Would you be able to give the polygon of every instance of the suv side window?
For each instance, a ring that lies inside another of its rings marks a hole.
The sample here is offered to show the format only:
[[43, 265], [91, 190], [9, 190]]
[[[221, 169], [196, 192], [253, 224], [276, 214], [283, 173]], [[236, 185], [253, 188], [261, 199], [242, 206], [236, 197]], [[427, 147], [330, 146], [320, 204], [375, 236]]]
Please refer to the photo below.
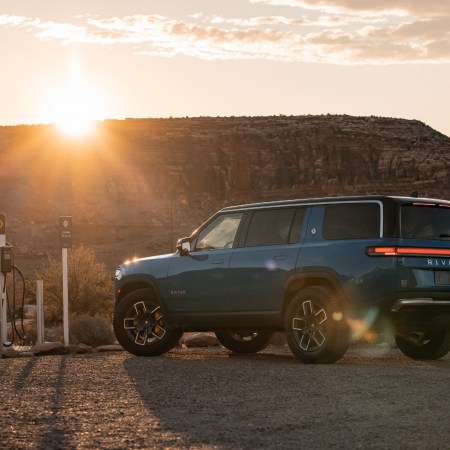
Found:
[[258, 246], [280, 245], [290, 243], [296, 243], [299, 237], [301, 225], [303, 221], [304, 213], [305, 209], [287, 208], [279, 208], [281, 209], [262, 210], [258, 210], [253, 213], [249, 226], [245, 243], [245, 247]]
[[352, 239], [375, 238], [380, 237], [380, 207], [378, 203], [344, 203], [336, 204], [326, 205], [324, 218], [323, 233], [324, 238], [331, 240]]
[[199, 234], [197, 240], [195, 250], [202, 250], [209, 249], [207, 250], [230, 248], [233, 246], [234, 240], [243, 215], [243, 213], [234, 213], [232, 214], [224, 214], [217, 217], [204, 228]]

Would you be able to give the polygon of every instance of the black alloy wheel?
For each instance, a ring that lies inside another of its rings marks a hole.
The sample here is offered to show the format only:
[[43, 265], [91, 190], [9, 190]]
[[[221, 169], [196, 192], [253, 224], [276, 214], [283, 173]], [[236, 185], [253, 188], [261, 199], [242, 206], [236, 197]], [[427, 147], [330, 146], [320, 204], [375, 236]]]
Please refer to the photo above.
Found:
[[155, 356], [163, 354], [173, 348], [180, 340], [182, 332], [168, 327], [160, 304], [154, 293], [151, 289], [140, 289], [130, 293], [116, 305], [114, 317], [114, 331], [119, 342], [127, 351], [138, 356]]
[[295, 295], [286, 309], [285, 322], [286, 339], [291, 350], [297, 358], [306, 363], [333, 363], [344, 355], [349, 345], [349, 331], [342, 308], [331, 290], [321, 286], [312, 286], [301, 290]]

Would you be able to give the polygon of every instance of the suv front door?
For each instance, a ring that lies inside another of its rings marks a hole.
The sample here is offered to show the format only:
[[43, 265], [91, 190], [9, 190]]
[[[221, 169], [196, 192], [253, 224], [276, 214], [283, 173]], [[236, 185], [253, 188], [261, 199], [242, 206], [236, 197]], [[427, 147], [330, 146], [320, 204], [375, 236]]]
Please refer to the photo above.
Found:
[[218, 215], [203, 227], [193, 239], [191, 243], [192, 249], [187, 255], [176, 254], [169, 265], [167, 283], [168, 303], [170, 310], [178, 312], [214, 312], [227, 311], [231, 310], [228, 294], [228, 274], [231, 255], [240, 224], [243, 216], [243, 212], [233, 212]]

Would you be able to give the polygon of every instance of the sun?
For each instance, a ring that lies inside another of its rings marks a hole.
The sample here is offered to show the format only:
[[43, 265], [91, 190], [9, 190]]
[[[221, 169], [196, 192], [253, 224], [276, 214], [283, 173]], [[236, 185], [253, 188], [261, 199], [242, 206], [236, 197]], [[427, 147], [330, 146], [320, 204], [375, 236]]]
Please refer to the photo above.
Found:
[[82, 114], [77, 114], [74, 112], [69, 112], [68, 114], [60, 117], [56, 122], [56, 124], [60, 130], [64, 133], [72, 137], [82, 137], [88, 135], [94, 128], [95, 120], [85, 116]]
[[82, 137], [87, 135], [92, 132], [96, 124], [95, 109], [89, 97], [84, 92], [75, 89], [71, 89], [59, 99], [58, 107], [56, 109], [54, 122], [63, 133], [71, 137]]
[[92, 68], [86, 67], [83, 63], [79, 49], [71, 48], [68, 54], [65, 76], [61, 76], [53, 82], [48, 92], [52, 92], [48, 97], [50, 101], [43, 105], [43, 110], [47, 110], [48, 123], [53, 123], [59, 128], [60, 132], [72, 138], [82, 138], [87, 137], [93, 132], [98, 120], [104, 119], [105, 107], [105, 99], [107, 95], [104, 84], [104, 80], [98, 78]]

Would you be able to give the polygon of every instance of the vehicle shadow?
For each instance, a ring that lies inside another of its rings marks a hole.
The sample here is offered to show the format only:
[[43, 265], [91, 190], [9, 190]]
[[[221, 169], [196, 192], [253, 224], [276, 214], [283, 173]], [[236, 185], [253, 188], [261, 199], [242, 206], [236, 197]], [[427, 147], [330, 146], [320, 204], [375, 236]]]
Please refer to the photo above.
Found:
[[399, 376], [408, 376], [412, 380], [422, 377], [423, 367], [448, 371], [450, 360], [430, 363], [410, 361], [398, 353], [374, 356], [351, 352], [336, 364], [326, 365], [303, 364], [287, 351], [266, 351], [256, 354], [234, 354], [219, 348], [209, 350], [179, 349], [160, 357], [152, 358], [128, 357], [123, 363], [125, 371], [133, 382], [150, 415], [156, 417], [162, 429], [181, 438], [184, 446], [199, 446], [227, 448], [298, 448], [309, 443], [319, 448], [336, 446], [336, 436], [348, 434], [352, 438], [368, 430], [353, 430], [341, 417], [347, 417], [354, 421], [365, 419], [369, 421], [374, 408], [389, 396], [393, 405], [380, 420], [390, 426], [386, 430], [386, 445], [392, 445], [397, 439], [393, 427], [404, 405], [404, 393], [398, 390]]

